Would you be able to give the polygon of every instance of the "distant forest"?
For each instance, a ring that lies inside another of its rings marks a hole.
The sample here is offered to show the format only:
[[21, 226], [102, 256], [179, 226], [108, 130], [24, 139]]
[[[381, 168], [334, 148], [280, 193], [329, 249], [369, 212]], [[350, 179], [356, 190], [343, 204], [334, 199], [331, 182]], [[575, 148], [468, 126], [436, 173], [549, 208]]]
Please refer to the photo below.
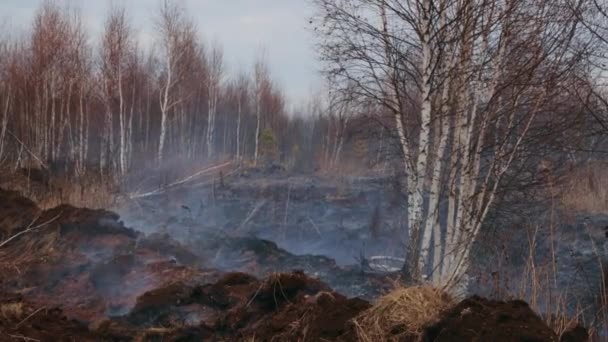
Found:
[[127, 11], [116, 6], [107, 13], [102, 36], [92, 39], [77, 11], [48, 0], [37, 11], [29, 31], [4, 34], [0, 39], [0, 165], [5, 168], [58, 168], [75, 176], [92, 172], [118, 176], [127, 174], [135, 168], [164, 166], [179, 162], [204, 163], [230, 159], [254, 164], [281, 163], [286, 167], [307, 170], [328, 169], [338, 164], [343, 154], [349, 154], [355, 160], [371, 165], [381, 159], [382, 151], [360, 141], [371, 133], [385, 134], [376, 125], [368, 126], [363, 119], [358, 124], [354, 118], [365, 113], [353, 111], [348, 101], [331, 100], [331, 92], [322, 90], [307, 104], [295, 109], [288, 104], [283, 92], [274, 80], [263, 54], [240, 72], [228, 72], [221, 43], [206, 44], [192, 19], [180, 2], [161, 2], [154, 20], [156, 34], [153, 46], [144, 48], [138, 41]]

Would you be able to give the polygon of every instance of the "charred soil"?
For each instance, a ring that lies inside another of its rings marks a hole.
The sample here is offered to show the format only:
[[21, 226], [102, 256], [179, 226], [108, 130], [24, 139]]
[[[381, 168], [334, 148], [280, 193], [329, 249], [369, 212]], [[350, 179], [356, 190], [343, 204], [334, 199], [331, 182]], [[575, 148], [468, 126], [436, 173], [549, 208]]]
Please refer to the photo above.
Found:
[[[372, 306], [367, 300], [347, 297], [333, 290], [317, 277], [310, 277], [298, 267], [313, 267], [321, 274], [332, 274], [346, 282], [367, 282], [367, 286], [387, 289], [392, 286], [388, 278], [352, 268], [340, 268], [329, 258], [309, 256], [295, 256], [277, 247], [274, 243], [253, 238], [219, 235], [209, 236], [203, 249], [195, 251], [161, 233], [146, 235], [125, 227], [116, 214], [102, 210], [92, 210], [63, 205], [44, 211], [34, 203], [16, 193], [0, 190], [0, 340], [86, 341], [351, 341], [357, 338], [354, 319], [366, 314]], [[472, 297], [449, 310], [436, 325], [423, 328], [428, 341], [557, 341], [557, 336], [522, 302], [492, 302]], [[212, 267], [211, 259], [219, 256], [235, 269], [254, 273], [229, 272]]]

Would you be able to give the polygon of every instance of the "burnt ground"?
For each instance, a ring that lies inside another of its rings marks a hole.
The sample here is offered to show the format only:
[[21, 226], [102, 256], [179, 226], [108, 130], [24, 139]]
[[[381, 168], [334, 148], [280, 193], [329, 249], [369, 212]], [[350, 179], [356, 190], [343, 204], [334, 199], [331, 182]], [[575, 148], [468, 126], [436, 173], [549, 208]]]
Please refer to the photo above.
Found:
[[427, 330], [427, 339], [431, 341], [442, 342], [491, 341], [501, 342], [516, 341], [558, 341], [558, 336], [542, 322], [541, 318], [532, 312], [527, 303], [520, 301], [505, 302], [489, 300], [475, 296], [463, 301], [450, 310], [441, 321]]
[[[367, 256], [390, 244], [395, 217], [385, 214], [391, 209], [391, 202], [380, 202], [379, 180], [366, 180], [362, 191], [321, 182], [313, 184], [300, 180], [278, 178], [260, 188], [260, 180], [241, 175], [234, 180], [228, 179], [202, 191], [194, 187], [143, 197], [123, 208], [127, 226], [113, 212], [76, 208], [64, 204], [46, 211], [14, 192], [0, 190], [0, 277], [0, 340], [81, 341], [241, 341], [351, 341], [357, 339], [350, 320], [371, 306], [368, 301], [391, 289], [398, 278], [397, 274], [373, 272], [356, 261], [357, 254]], [[479, 314], [473, 316], [480, 326], [454, 323], [454, 315], [447, 315], [440, 326], [429, 329], [429, 336], [468, 336], [469, 340], [483, 340], [459, 330], [458, 326], [511, 334], [513, 341], [524, 341], [526, 331], [540, 332], [531, 341], [555, 341], [556, 337], [531, 310], [517, 304], [497, 306], [488, 314], [486, 304], [462, 310]], [[314, 248], [333, 257], [296, 253], [297, 248]], [[381, 228], [375, 227], [378, 206], [386, 218]], [[320, 237], [344, 247], [330, 252]]]
[[[197, 340], [201, 337], [234, 340], [242, 336], [284, 336], [284, 341], [300, 334], [303, 340], [335, 339], [344, 333], [346, 322], [370, 305], [364, 300], [347, 298], [331, 289], [317, 278], [310, 278], [300, 271], [268, 274], [263, 281], [244, 273], [229, 273], [207, 266], [205, 256], [192, 252], [167, 236], [158, 233], [147, 236], [125, 227], [115, 214], [101, 210], [80, 209], [64, 205], [48, 210], [41, 210], [32, 202], [13, 192], [0, 191], [1, 241], [5, 241], [0, 249], [0, 293], [0, 314], [6, 316], [0, 325], [0, 337], [23, 336], [40, 340], [85, 340], [131, 340], [136, 339]], [[270, 242], [255, 239], [218, 237], [208, 244], [209, 255], [217, 255], [219, 249], [238, 250], [242, 268], [255, 269], [270, 263], [286, 268], [314, 267], [327, 274], [332, 273], [348, 282], [366, 284], [375, 291], [389, 288], [391, 283], [383, 276], [366, 274], [361, 270], [341, 268], [327, 258], [291, 255]], [[308, 332], [310, 325], [319, 326]], [[300, 321], [304, 328], [295, 326]], [[223, 253], [225, 259], [232, 255]]]
[[364, 258], [380, 255], [399, 258], [403, 256], [405, 241], [401, 227], [405, 219], [399, 193], [386, 177], [357, 177], [338, 179], [316, 175], [296, 175], [277, 169], [246, 169], [221, 177], [217, 175], [160, 193], [139, 197], [136, 192], [117, 211], [128, 226], [149, 234], [167, 234], [203, 258], [213, 267], [227, 271], [237, 270], [262, 277], [270, 273], [300, 269], [311, 275], [318, 277], [341, 293], [371, 299], [382, 293], [376, 284], [367, 285], [366, 278], [357, 278], [356, 272], [334, 272], [334, 269], [358, 271]]

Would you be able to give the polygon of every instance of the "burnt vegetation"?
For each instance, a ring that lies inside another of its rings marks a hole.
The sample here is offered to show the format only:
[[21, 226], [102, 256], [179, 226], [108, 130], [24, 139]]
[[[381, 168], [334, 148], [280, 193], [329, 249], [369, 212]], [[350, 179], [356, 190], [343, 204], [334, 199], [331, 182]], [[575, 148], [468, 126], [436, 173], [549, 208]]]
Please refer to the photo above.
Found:
[[608, 2], [596, 0], [310, 0], [311, 18], [302, 18], [316, 38], [313, 48], [320, 58], [323, 83], [304, 104], [292, 105], [263, 50], [245, 66], [232, 70], [220, 41], [207, 42], [182, 1], [160, 0], [151, 21], [152, 42], [143, 41], [127, 9], [111, 3], [98, 36], [93, 37], [80, 12], [60, 2], [43, 0], [26, 30], [6, 29], [0, 36], [0, 340], [65, 341], [603, 341], [608, 335], [608, 240], [608, 178], [605, 173], [608, 121], [605, 62], [608, 51]]

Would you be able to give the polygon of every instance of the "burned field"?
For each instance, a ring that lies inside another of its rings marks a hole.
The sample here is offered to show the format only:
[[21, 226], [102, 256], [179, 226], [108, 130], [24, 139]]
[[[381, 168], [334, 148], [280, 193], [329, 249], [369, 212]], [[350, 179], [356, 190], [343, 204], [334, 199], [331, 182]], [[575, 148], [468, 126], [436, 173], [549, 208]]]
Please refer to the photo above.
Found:
[[0, 194], [0, 212], [3, 244], [0, 250], [2, 323], [0, 331], [3, 337], [20, 336], [41, 340], [200, 340], [209, 338], [219, 340], [239, 340], [247, 336], [259, 339], [303, 340], [335, 339], [346, 333], [349, 321], [371, 305], [363, 299], [348, 299], [345, 295], [335, 292], [317, 277], [329, 279], [339, 287], [364, 294], [371, 299], [390, 289], [394, 275], [371, 273], [355, 266], [341, 267], [328, 257], [308, 255], [297, 256], [280, 248], [273, 242], [234, 232], [202, 231], [189, 244], [175, 240], [162, 223], [157, 226], [158, 231], [143, 233], [126, 227], [117, 214], [108, 211], [77, 208], [68, 205], [42, 210], [33, 202], [14, 192], [3, 190]]
[[[401, 283], [399, 271], [389, 263], [400, 258], [398, 253], [384, 255], [379, 259], [377, 253], [399, 243], [390, 227], [398, 222], [397, 208], [392, 212], [391, 196], [383, 192], [387, 185], [380, 179], [357, 179], [351, 187], [325, 179], [293, 178], [274, 172], [272, 180], [249, 170], [232, 176], [218, 178], [201, 186], [178, 187], [148, 196], [136, 195], [118, 211], [122, 214], [63, 205], [45, 210], [16, 192], [0, 190], [0, 274], [0, 335], [2, 340], [83, 341], [345, 341], [363, 340], [418, 341], [468, 341], [478, 337], [509, 341], [558, 341], [558, 336], [523, 302], [498, 302], [475, 298], [437, 310], [427, 321], [412, 327], [416, 311], [431, 304], [410, 301], [420, 295], [401, 297], [389, 294]], [[397, 314], [401, 321], [385, 317], [385, 308]], [[385, 323], [378, 326], [378, 316]]]

